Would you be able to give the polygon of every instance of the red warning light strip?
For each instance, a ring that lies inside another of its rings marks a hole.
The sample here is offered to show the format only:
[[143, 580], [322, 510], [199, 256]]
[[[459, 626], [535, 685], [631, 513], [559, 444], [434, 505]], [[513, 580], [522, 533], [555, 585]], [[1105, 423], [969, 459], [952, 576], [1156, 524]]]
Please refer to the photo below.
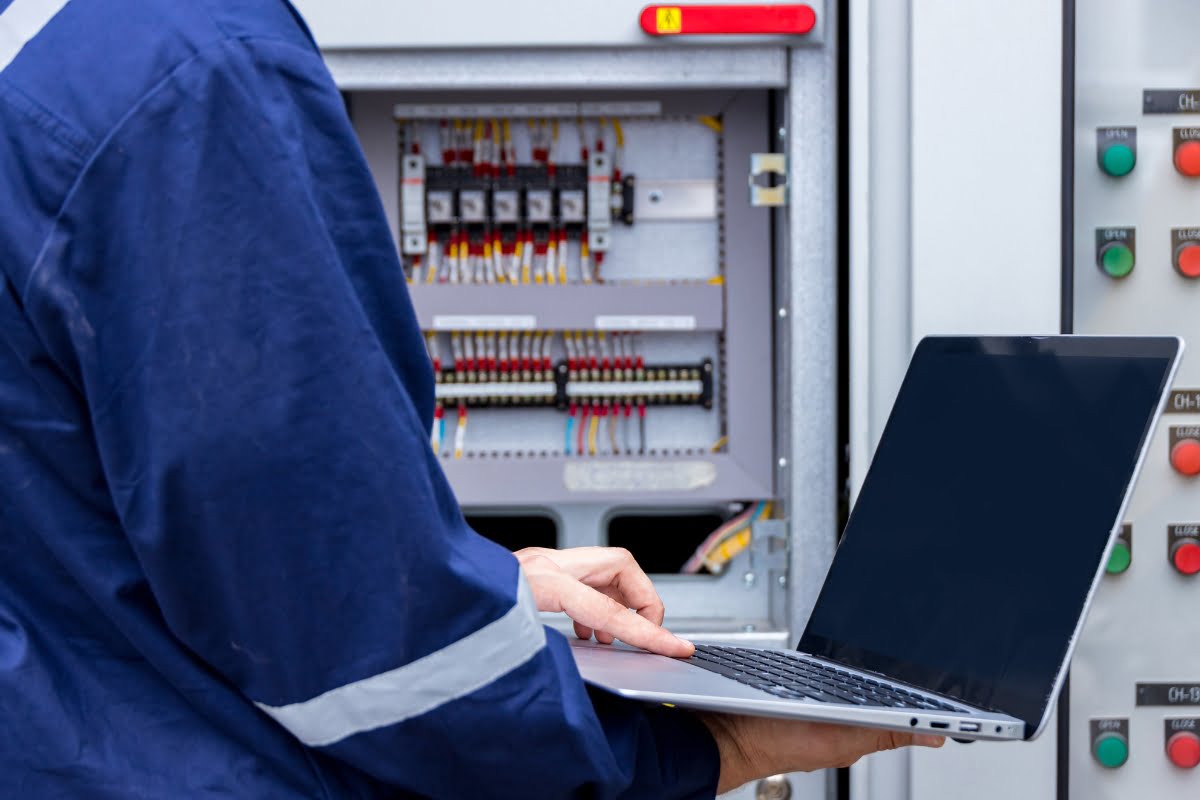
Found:
[[816, 15], [810, 6], [802, 4], [782, 5], [654, 5], [644, 8], [639, 19], [644, 33], [655, 36], [698, 35], [801, 35], [809, 33], [815, 25]]

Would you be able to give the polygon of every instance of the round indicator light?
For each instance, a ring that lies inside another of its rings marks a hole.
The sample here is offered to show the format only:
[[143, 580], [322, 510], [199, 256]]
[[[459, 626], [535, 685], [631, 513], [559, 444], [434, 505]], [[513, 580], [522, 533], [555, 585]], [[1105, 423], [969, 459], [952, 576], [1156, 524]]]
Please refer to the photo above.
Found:
[[1192, 140], [1179, 143], [1175, 148], [1174, 163], [1178, 172], [1187, 177], [1200, 177], [1200, 141]]
[[1177, 767], [1188, 769], [1194, 768], [1200, 764], [1200, 737], [1195, 732], [1183, 731], [1174, 734], [1167, 740], [1167, 754], [1170, 761]]
[[1098, 736], [1094, 743], [1094, 755], [1096, 759], [1102, 766], [1112, 769], [1119, 768], [1127, 762], [1129, 754], [1129, 748], [1125, 737], [1117, 733], [1106, 733]]
[[1125, 144], [1114, 144], [1104, 148], [1100, 158], [1100, 166], [1104, 173], [1113, 177], [1123, 177], [1132, 171], [1136, 163], [1136, 155], [1133, 149]]
[[1178, 272], [1187, 278], [1194, 279], [1200, 277], [1200, 242], [1187, 242], [1178, 246], [1175, 255], [1175, 265]]
[[1173, 565], [1181, 574], [1190, 576], [1200, 573], [1200, 542], [1193, 539], [1185, 539], [1176, 543], [1171, 549], [1171, 560]]
[[1126, 277], [1133, 271], [1135, 264], [1135, 258], [1133, 250], [1126, 244], [1117, 242], [1110, 242], [1102, 247], [1099, 252], [1099, 265], [1104, 272], [1111, 277], [1118, 279]]
[[1185, 476], [1191, 477], [1200, 475], [1200, 440], [1188, 438], [1177, 441], [1170, 451], [1170, 461], [1175, 470]]
[[1127, 571], [1131, 564], [1132, 554], [1128, 543], [1123, 540], [1118, 540], [1113, 549], [1106, 567], [1106, 572], [1111, 575], [1117, 575]]

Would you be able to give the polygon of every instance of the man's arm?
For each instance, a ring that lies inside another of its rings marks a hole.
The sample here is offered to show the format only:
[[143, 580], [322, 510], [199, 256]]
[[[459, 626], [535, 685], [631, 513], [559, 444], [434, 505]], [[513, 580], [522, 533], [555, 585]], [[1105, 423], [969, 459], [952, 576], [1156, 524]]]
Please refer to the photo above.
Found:
[[711, 797], [717, 775], [716, 747], [704, 727], [688, 714], [603, 699], [593, 708], [562, 637], [544, 631], [516, 558], [468, 529], [428, 443], [432, 379], [384, 217], [341, 101], [316, 53], [290, 44], [260, 40], [226, 42], [181, 65], [114, 130], [82, 174], [25, 292], [28, 310], [61, 368], [76, 382], [87, 405], [115, 508], [170, 632], [215, 673], [307, 745], [394, 786], [425, 796], [561, 797], [569, 795]]

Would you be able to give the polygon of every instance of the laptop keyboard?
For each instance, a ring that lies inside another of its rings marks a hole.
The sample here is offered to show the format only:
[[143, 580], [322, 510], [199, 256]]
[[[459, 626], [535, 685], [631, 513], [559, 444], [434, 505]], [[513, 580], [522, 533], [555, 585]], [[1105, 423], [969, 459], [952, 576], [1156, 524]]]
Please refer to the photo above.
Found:
[[782, 698], [791, 699], [809, 698], [820, 702], [957, 712], [961, 710], [946, 703], [815, 661], [810, 661], [785, 651], [772, 651], [742, 648], [699, 645], [690, 661], [695, 665]]

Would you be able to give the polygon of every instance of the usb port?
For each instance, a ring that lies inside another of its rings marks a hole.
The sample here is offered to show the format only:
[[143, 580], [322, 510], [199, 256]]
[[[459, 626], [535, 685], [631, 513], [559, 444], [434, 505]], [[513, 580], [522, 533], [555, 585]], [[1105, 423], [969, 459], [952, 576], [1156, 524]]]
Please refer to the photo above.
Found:
[[959, 731], [970, 732], [976, 732], [980, 731], [981, 727], [980, 723], [964, 722], [959, 725]]
[[951, 726], [946, 722], [935, 721], [931, 721], [930, 725], [934, 728], [941, 729], [947, 729]]

